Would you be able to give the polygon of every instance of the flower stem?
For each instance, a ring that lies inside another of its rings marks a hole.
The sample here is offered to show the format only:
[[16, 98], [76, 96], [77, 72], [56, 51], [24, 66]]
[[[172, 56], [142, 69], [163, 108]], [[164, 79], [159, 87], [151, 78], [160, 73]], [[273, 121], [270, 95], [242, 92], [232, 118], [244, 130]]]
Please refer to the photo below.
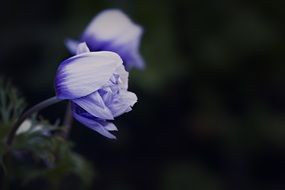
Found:
[[64, 127], [62, 132], [62, 136], [65, 138], [67, 138], [69, 134], [70, 129], [72, 125], [73, 120], [71, 108], [71, 102], [68, 102], [68, 104], [66, 110], [64, 121]]
[[13, 144], [13, 142], [16, 132], [22, 123], [23, 122], [34, 113], [37, 112], [42, 109], [58, 102], [63, 101], [54, 96], [37, 104], [22, 114], [12, 127], [12, 128], [10, 131], [6, 140], [6, 144], [8, 148], [9, 147]]

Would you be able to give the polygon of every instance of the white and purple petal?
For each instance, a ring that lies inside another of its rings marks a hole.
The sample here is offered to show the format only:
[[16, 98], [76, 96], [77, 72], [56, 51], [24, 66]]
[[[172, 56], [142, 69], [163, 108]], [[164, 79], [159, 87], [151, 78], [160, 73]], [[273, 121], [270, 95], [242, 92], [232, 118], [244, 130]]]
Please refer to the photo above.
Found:
[[71, 39], [66, 39], [65, 41], [65, 45], [68, 49], [71, 54], [76, 55], [77, 49], [79, 42], [75, 40]]
[[113, 74], [117, 67], [119, 67], [122, 63], [120, 56], [113, 52], [104, 51], [100, 52], [92, 52], [80, 54], [72, 57], [62, 62], [59, 67], [56, 76], [55, 85], [57, 97], [61, 99], [73, 99], [82, 97], [90, 94], [100, 89], [103, 85], [107, 83]]
[[89, 113], [94, 116], [100, 118], [100, 119], [113, 120], [114, 118], [111, 111], [109, 109], [105, 104], [104, 101], [98, 91], [81, 98], [73, 99], [72, 101]]
[[94, 37], [102, 41], [116, 40], [121, 37], [125, 33], [126, 29], [132, 28], [130, 27], [132, 26], [136, 26], [123, 12], [117, 9], [110, 9], [102, 12], [96, 16], [94, 18], [83, 33], [82, 37]]
[[95, 117], [84, 111], [76, 105], [74, 105], [72, 106], [73, 110], [73, 117], [81, 123], [91, 129], [96, 131], [102, 135], [111, 139], [116, 139], [116, 137], [108, 131], [116, 131], [117, 129], [115, 125], [113, 123], [102, 120], [99, 119]]
[[127, 90], [128, 88], [128, 80], [129, 74], [125, 69], [123, 65], [118, 67], [117, 68], [114, 73], [118, 75], [119, 77], [119, 86], [123, 89]]
[[79, 43], [77, 47], [76, 52], [77, 56], [79, 54], [87, 53], [90, 52], [90, 51], [86, 43], [87, 42], [81, 42], [83, 43]]
[[107, 107], [111, 102], [112, 104], [113, 96], [113, 92], [111, 88], [109, 87], [105, 87], [103, 88], [98, 90], [98, 91], [104, 102]]
[[109, 109], [110, 109], [114, 117], [116, 117], [123, 114], [124, 113], [131, 111], [131, 107], [137, 102], [137, 97], [134, 93], [124, 90], [123, 90], [119, 92], [119, 93], [112, 103], [113, 104], [108, 105]]
[[[121, 56], [123, 60], [127, 70], [133, 67], [140, 68], [144, 68], [144, 62], [142, 58], [139, 53], [139, 46], [141, 39], [143, 31], [142, 27], [132, 22], [122, 11], [115, 9], [110, 9], [102, 12], [94, 18], [83, 33], [80, 40], [86, 42], [91, 51], [101, 51], [103, 50], [108, 51], [112, 51], [117, 53]], [[69, 47], [71, 43], [70, 42]]]

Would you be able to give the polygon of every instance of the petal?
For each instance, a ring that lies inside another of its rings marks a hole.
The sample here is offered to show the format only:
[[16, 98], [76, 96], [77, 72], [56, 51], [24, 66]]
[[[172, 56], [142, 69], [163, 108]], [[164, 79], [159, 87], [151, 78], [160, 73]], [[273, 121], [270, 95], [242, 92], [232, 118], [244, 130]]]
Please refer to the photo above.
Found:
[[115, 38], [115, 36], [112, 40], [112, 46], [116, 47], [120, 47], [126, 50], [138, 50], [143, 32], [142, 26], [141, 28], [140, 26], [130, 23], [129, 23], [127, 27], [125, 27], [123, 32], [119, 34], [121, 35]]
[[97, 15], [91, 22], [83, 33], [81, 40], [86, 42], [92, 51], [98, 51], [103, 50], [112, 51], [117, 53], [121, 56], [123, 60], [127, 70], [130, 70], [133, 66], [140, 69], [144, 68], [144, 62], [139, 53], [139, 47], [143, 31], [142, 27], [132, 22], [122, 11], [114, 9], [109, 9], [111, 10], [106, 10]]
[[[117, 127], [111, 125], [113, 125], [113, 124], [109, 122], [104, 121], [96, 120], [96, 118], [89, 117], [85, 117], [87, 116], [76, 112], [76, 109], [73, 109], [73, 114], [74, 118], [83, 124], [91, 129], [95, 130], [96, 131], [102, 135], [111, 139], [116, 139], [116, 137], [108, 131], [108, 128], [111, 132], [113, 130]], [[110, 130], [111, 128], [112, 130]]]
[[120, 87], [123, 89], [127, 90], [128, 86], [128, 80], [129, 74], [125, 69], [123, 65], [122, 65], [118, 67], [117, 68], [115, 71], [116, 74], [118, 74], [122, 82], [121, 81]]
[[79, 42], [76, 41], [72, 39], [67, 39], [65, 42], [65, 44], [68, 49], [72, 54], [76, 54], [77, 49]]
[[126, 28], [130, 28], [128, 27], [133, 24], [132, 23], [130, 19], [121, 11], [116, 9], [110, 9], [102, 12], [95, 17], [94, 18], [83, 33], [83, 38], [88, 36], [90, 37], [94, 37], [99, 40], [102, 41], [106, 41], [118, 38], [124, 34]]
[[109, 131], [118, 131], [117, 127], [112, 123], [110, 122], [106, 122], [105, 129], [107, 129]]
[[123, 37], [116, 41], [113, 41], [110, 47], [106, 48], [106, 50], [114, 51], [115, 52], [119, 54], [122, 58], [126, 67], [127, 72], [128, 71], [133, 67], [135, 67], [139, 69], [144, 69], [145, 64], [144, 60], [140, 54], [139, 51], [139, 46], [141, 38], [142, 33], [141, 32], [134, 35], [124, 39]]
[[17, 130], [16, 133], [17, 135], [23, 133], [24, 133], [30, 130], [32, 126], [32, 121], [27, 119], [27, 120], [24, 121]]
[[127, 112], [129, 112], [133, 109], [130, 107], [129, 107], [125, 110], [125, 114]]
[[112, 101], [113, 97], [113, 93], [111, 88], [110, 87], [106, 87], [104, 88], [99, 90], [99, 94], [100, 94], [106, 106], [108, 106]]
[[95, 92], [87, 96], [85, 96], [81, 98], [73, 99], [72, 101], [89, 113], [94, 116], [99, 118], [104, 119], [110, 120], [114, 119], [112, 113], [105, 104], [103, 100], [98, 91]]
[[137, 97], [134, 93], [127, 91], [120, 91], [120, 93], [118, 99], [111, 104], [110, 103], [109, 108], [112, 112], [114, 117], [116, 117], [122, 114], [131, 110], [130, 107], [132, 107], [137, 101]]
[[94, 52], [86, 53], [74, 56], [62, 62], [59, 67], [56, 75], [55, 86], [57, 97], [61, 99], [73, 99], [82, 97], [92, 93], [96, 91], [109, 81], [109, 80], [116, 68], [122, 64], [122, 61], [119, 55], [113, 52], [101, 51], [103, 52]]
[[77, 56], [79, 54], [86, 53], [90, 52], [90, 51], [86, 43], [85, 42], [81, 42], [83, 43], [78, 44], [76, 52]]
[[124, 59], [128, 61], [125, 61], [126, 70], [128, 71], [132, 68], [134, 67], [138, 69], [142, 69], [141, 70], [145, 68], [145, 62], [144, 60], [138, 51], [134, 51], [136, 52], [130, 53], [130, 57]]

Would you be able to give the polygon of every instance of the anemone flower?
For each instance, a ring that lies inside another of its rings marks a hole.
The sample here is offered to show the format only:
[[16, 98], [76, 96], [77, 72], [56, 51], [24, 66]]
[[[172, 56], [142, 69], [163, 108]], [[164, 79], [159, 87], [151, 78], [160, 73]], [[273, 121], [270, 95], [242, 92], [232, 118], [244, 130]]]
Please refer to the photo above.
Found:
[[110, 9], [102, 12], [97, 15], [91, 22], [84, 31], [80, 37], [79, 41], [71, 40], [67, 40], [66, 44], [71, 53], [75, 54], [78, 44], [82, 42], [86, 42], [91, 51], [110, 51], [115, 52], [120, 55], [120, 56], [127, 71], [134, 67], [140, 69], [144, 68], [144, 61], [139, 52], [139, 48], [142, 35], [143, 31], [142, 27], [132, 22], [122, 11], [115, 9]]
[[128, 91], [128, 73], [123, 66], [123, 62], [119, 55], [113, 52], [104, 51], [98, 52], [90, 52], [86, 44], [81, 42], [78, 47], [76, 55], [62, 62], [59, 67], [56, 76], [55, 85], [57, 98], [71, 100], [72, 104], [72, 111], [74, 118], [83, 124], [92, 129], [109, 138], [116, 138], [110, 131], [117, 130], [116, 126], [109, 121], [122, 114], [130, 111], [132, 106], [136, 103], [137, 99], [136, 95], [133, 93]]

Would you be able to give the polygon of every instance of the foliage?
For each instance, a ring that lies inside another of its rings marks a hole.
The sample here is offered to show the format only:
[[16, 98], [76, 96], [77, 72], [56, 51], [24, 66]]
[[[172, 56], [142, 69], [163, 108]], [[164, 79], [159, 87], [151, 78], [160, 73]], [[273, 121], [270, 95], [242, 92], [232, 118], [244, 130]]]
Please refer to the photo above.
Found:
[[24, 108], [25, 103], [24, 99], [20, 97], [18, 91], [8, 82], [1, 80], [0, 83], [0, 93], [1, 99], [0, 104], [1, 116], [0, 125], [0, 151], [2, 171], [1, 180], [2, 188], [10, 188], [14, 189], [36, 187], [40, 189], [43, 187], [50, 187], [47, 189], [67, 189], [70, 187], [77, 189], [86, 189], [91, 183], [93, 177], [93, 173], [91, 164], [78, 154], [72, 150], [72, 143], [62, 137], [61, 132], [62, 127], [57, 124], [59, 123], [51, 124], [47, 121], [42, 119], [37, 119], [36, 114], [21, 126], [22, 130], [18, 130], [12, 149], [7, 150], [4, 143], [6, 135], [7, 136], [12, 125], [22, 112]]
[[10, 123], [8, 122], [13, 122], [22, 112], [25, 107], [25, 102], [23, 98], [19, 96], [19, 93], [17, 89], [13, 87], [10, 81], [6, 81], [5, 79], [0, 78], [0, 121], [2, 124], [3, 125], [7, 125]]

